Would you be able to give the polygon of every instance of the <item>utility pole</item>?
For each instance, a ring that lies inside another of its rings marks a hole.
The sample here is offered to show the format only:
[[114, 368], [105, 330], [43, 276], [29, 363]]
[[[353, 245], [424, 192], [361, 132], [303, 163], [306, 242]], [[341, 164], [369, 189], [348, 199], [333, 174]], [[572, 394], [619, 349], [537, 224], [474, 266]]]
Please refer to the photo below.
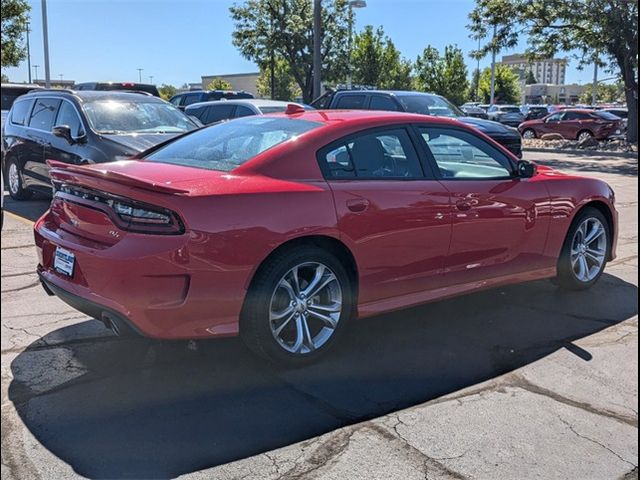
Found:
[[51, 88], [50, 69], [49, 56], [48, 33], [47, 11], [47, 7], [46, 0], [41, 0], [42, 10], [43, 36], [44, 51], [45, 85], [47, 88]]
[[[480, 71], [480, 56], [478, 56], [477, 61], [477, 70], [476, 68], [477, 76], [476, 86], [475, 97], [475, 102], [479, 101], [479, 91]], [[478, 36], [478, 52], [480, 51], [481, 43], [481, 38], [482, 37]]]
[[153, 84], [153, 80], [154, 76], [152, 75], [149, 76], [150, 84], [154, 85]]
[[594, 72], [593, 76], [592, 93], [592, 105], [595, 106], [597, 102], [597, 97], [598, 75], [598, 61], [599, 61], [598, 57], [596, 57], [594, 63]]
[[38, 68], [41, 66], [37, 65], [33, 65], [33, 69], [35, 70], [35, 76], [34, 81], [37, 81], [38, 79]]
[[137, 69], [139, 73], [139, 83], [142, 83], [142, 73], [143, 69], [141, 68], [137, 68]]
[[27, 22], [26, 27], [26, 43], [27, 51], [28, 73], [28, 83], [30, 84], [32, 83], [31, 66], [30, 43], [30, 24], [31, 23]]
[[494, 43], [492, 51], [491, 75], [490, 99], [490, 105], [493, 105], [495, 101], [495, 80], [496, 58], [496, 52], [495, 41], [497, 30], [497, 25], [494, 25], [492, 43]]
[[59, 74], [61, 85], [63, 80], [64, 74]]
[[314, 0], [313, 23], [313, 96], [312, 100], [318, 98], [321, 94], [321, 70], [322, 66], [321, 51], [321, 0]]

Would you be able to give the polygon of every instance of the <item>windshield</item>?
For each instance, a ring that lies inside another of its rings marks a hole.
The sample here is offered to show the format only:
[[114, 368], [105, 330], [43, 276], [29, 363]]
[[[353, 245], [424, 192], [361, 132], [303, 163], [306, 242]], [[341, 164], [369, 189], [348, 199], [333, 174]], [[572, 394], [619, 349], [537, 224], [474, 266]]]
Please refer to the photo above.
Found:
[[599, 117], [605, 120], [611, 121], [615, 121], [620, 120], [620, 117], [613, 114], [609, 112], [601, 111], [595, 111], [594, 114]]
[[454, 117], [464, 116], [464, 113], [455, 106], [443, 98], [435, 95], [398, 95], [397, 98], [403, 106], [406, 112], [429, 115], [447, 117]]
[[183, 133], [196, 128], [196, 124], [174, 106], [159, 101], [155, 102], [138, 102], [107, 100], [97, 100], [84, 104], [84, 110], [92, 127], [96, 132], [104, 134], [130, 134], [137, 133], [142, 134]]
[[178, 139], [144, 158], [149, 161], [213, 170], [230, 171], [243, 164], [252, 158], [269, 149], [322, 125], [321, 123], [277, 117], [252, 116], [214, 125]]

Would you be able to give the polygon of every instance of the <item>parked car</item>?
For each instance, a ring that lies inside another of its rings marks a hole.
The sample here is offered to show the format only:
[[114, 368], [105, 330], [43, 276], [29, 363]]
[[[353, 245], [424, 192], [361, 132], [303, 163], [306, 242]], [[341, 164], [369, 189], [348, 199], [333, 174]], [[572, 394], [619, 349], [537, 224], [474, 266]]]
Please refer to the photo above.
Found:
[[528, 105], [523, 109], [523, 113], [525, 117], [525, 121], [528, 120], [533, 120], [545, 117], [550, 113], [548, 107], [545, 105]]
[[602, 109], [601, 112], [606, 112], [612, 114], [621, 119], [622, 125], [622, 130], [626, 133], [628, 126], [628, 109], [625, 107], [608, 107]]
[[466, 116], [471, 117], [483, 119], [488, 120], [488, 115], [486, 111], [478, 106], [468, 105], [464, 105], [460, 108]]
[[199, 91], [191, 91], [180, 93], [170, 98], [169, 101], [177, 107], [183, 110], [188, 106], [197, 103], [211, 101], [216, 101], [224, 99], [228, 100], [243, 99], [252, 99], [255, 97], [251, 93], [244, 91], [218, 90], [201, 90]]
[[18, 97], [35, 89], [41, 88], [40, 86], [33, 84], [15, 84], [3, 83], [0, 85], [1, 93], [1, 124], [0, 128], [4, 129], [5, 120], [10, 109], [14, 102]]
[[406, 91], [354, 90], [338, 90], [333, 92], [329, 92], [311, 103], [314, 108], [323, 109], [361, 109], [391, 111], [398, 111], [455, 118], [462, 122], [477, 128], [495, 140], [517, 156], [522, 157], [521, 138], [517, 130], [493, 121], [470, 117], [463, 112], [443, 97], [437, 95], [420, 92]]
[[247, 100], [240, 100], [218, 101], [203, 102], [190, 105], [184, 109], [186, 114], [197, 119], [205, 125], [240, 117], [255, 115], [284, 112], [290, 104], [305, 108], [302, 104], [297, 104], [289, 102], [257, 99], [249, 99]]
[[51, 193], [51, 182], [46, 159], [54, 159], [68, 164], [103, 163], [122, 157], [132, 156], [157, 144], [196, 128], [196, 124], [182, 112], [167, 102], [147, 94], [95, 91], [48, 90], [44, 89], [25, 94], [15, 101], [9, 113], [4, 133], [6, 176], [12, 198], [20, 200], [29, 198], [35, 189]]
[[478, 130], [451, 119], [394, 112], [336, 111], [307, 111], [291, 108], [290, 113], [240, 118], [195, 131], [143, 153], [138, 160], [83, 166], [53, 162], [51, 173], [56, 192], [49, 210], [35, 225], [35, 243], [41, 255], [37, 271], [46, 291], [122, 333], [133, 332], [159, 339], [200, 339], [240, 335], [253, 351], [275, 362], [294, 365], [314, 360], [334, 344], [354, 317], [366, 317], [472, 291], [550, 277], [567, 289], [591, 288], [616, 253], [617, 217], [612, 189], [602, 180], [565, 174], [518, 159]]
[[132, 82], [85, 82], [74, 85], [73, 89], [79, 91], [93, 90], [100, 91], [134, 91], [145, 92], [157, 97], [160, 97], [159, 91], [155, 85]]
[[490, 106], [487, 112], [489, 119], [510, 126], [516, 127], [525, 120], [524, 116], [519, 107], [514, 105], [499, 105], [495, 104]]
[[598, 140], [603, 140], [613, 137], [622, 135], [623, 124], [620, 118], [608, 112], [579, 109], [566, 109], [551, 114], [541, 119], [526, 121], [521, 124], [518, 128], [524, 138], [539, 138], [546, 134], [554, 133], [562, 135], [565, 139], [575, 139], [582, 141], [588, 138], [594, 138]]

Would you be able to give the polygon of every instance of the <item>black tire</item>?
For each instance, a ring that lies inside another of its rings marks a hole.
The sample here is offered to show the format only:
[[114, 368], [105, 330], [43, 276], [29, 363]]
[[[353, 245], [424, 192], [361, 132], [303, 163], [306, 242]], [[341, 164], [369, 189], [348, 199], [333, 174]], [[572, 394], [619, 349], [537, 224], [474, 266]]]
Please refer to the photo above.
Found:
[[[564, 243], [558, 263], [558, 275], [553, 282], [563, 289], [572, 290], [585, 290], [590, 288], [598, 281], [605, 269], [611, 247], [611, 234], [609, 224], [602, 212], [595, 208], [591, 207], [587, 207], [578, 213], [571, 225]], [[577, 230], [582, 223], [589, 218], [594, 218], [600, 221], [604, 227], [606, 234], [606, 251], [605, 260], [599, 273], [590, 281], [582, 281], [578, 279], [571, 265], [571, 253], [572, 243]]]
[[[22, 169], [20, 163], [15, 160], [15, 159], [11, 158], [6, 161], [6, 169], [5, 174], [7, 179], [9, 192], [12, 199], [17, 200], [28, 200], [33, 197], [33, 192], [31, 190], [24, 188], [22, 180]], [[12, 186], [11, 182], [10, 173], [13, 164], [17, 170], [18, 174], [17, 185]]]
[[[280, 366], [295, 367], [311, 363], [327, 353], [343, 335], [345, 328], [353, 314], [354, 304], [353, 285], [346, 270], [335, 256], [319, 247], [304, 245], [285, 250], [277, 253], [266, 260], [259, 270], [249, 289], [241, 317], [240, 328], [241, 338], [249, 349], [260, 357]], [[269, 317], [272, 295], [281, 279], [294, 267], [309, 262], [317, 262], [326, 266], [335, 274], [342, 291], [342, 308], [336, 328], [324, 344], [312, 352], [294, 354], [289, 352], [276, 341], [270, 327]]]

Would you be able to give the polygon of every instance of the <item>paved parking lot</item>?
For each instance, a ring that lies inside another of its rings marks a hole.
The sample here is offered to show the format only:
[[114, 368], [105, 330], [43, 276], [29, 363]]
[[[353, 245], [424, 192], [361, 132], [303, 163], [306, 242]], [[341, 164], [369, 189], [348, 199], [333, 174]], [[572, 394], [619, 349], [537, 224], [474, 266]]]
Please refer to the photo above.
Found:
[[638, 436], [638, 204], [637, 159], [534, 153], [525, 157], [608, 181], [617, 191], [621, 230], [618, 260], [610, 264], [600, 283], [589, 292], [563, 293], [546, 281], [503, 288], [428, 305], [355, 323], [346, 339], [325, 362], [296, 371], [277, 371], [252, 358], [235, 339], [199, 343], [196, 350], [182, 342], [163, 343], [115, 338], [97, 321], [91, 320], [44, 293], [33, 272], [36, 262], [29, 219], [35, 219], [46, 207], [46, 200], [5, 204], [14, 214], [6, 216], [2, 239], [2, 479], [118, 478], [311, 479], [600, 479], [637, 478]]

